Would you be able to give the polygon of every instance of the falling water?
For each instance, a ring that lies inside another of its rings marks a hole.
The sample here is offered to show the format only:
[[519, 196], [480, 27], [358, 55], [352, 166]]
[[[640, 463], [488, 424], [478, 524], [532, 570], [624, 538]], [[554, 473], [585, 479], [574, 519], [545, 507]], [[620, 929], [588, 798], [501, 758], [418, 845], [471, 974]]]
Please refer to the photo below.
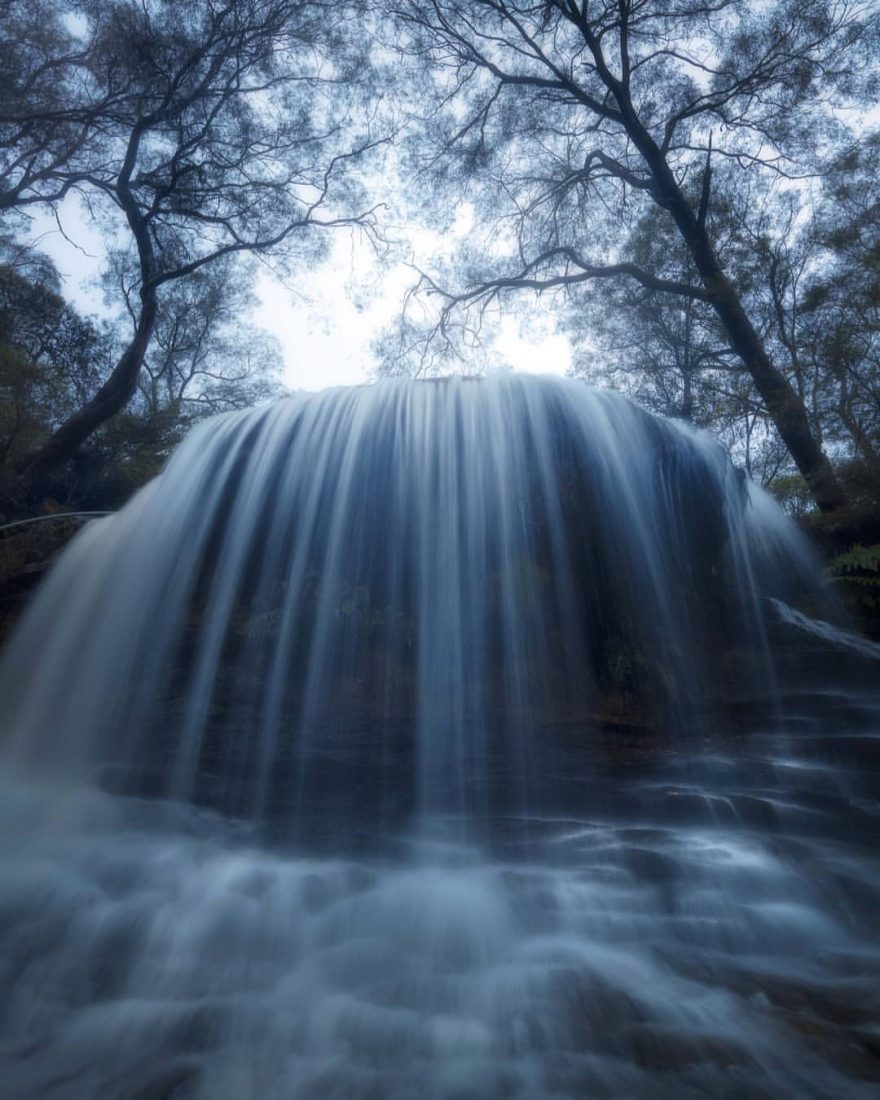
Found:
[[[201, 424], [156, 479], [119, 514], [90, 524], [61, 557], [12, 640], [0, 672], [5, 741], [0, 902], [0, 1079], [6, 1096], [116, 1100], [292, 1098], [807, 1097], [868, 1096], [878, 1075], [880, 956], [869, 935], [880, 887], [868, 844], [876, 817], [877, 707], [864, 683], [871, 652], [823, 645], [852, 635], [823, 588], [809, 547], [765, 495], [743, 482], [715, 441], [573, 381], [517, 377], [390, 383], [311, 395]], [[797, 616], [829, 629], [806, 632]]]

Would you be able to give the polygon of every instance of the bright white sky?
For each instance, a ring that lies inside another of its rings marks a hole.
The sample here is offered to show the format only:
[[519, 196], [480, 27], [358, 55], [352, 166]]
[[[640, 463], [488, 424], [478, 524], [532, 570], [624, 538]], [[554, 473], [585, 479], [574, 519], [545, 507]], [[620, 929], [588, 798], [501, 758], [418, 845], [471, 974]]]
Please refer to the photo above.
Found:
[[[287, 287], [267, 271], [260, 275], [256, 290], [260, 304], [251, 320], [278, 339], [284, 358], [286, 384], [292, 389], [316, 390], [332, 386], [356, 384], [366, 381], [377, 365], [370, 344], [399, 316], [406, 291], [417, 278], [411, 267], [402, 262], [388, 265], [378, 263], [369, 244], [358, 234], [343, 228], [334, 232], [334, 241], [328, 259], [318, 267], [298, 273]], [[106, 313], [102, 292], [96, 282], [103, 256], [102, 237], [90, 226], [88, 217], [72, 195], [61, 206], [58, 225], [49, 213], [35, 216], [31, 227], [41, 247], [52, 257], [63, 279], [65, 296], [83, 313]], [[534, 299], [529, 299], [521, 318], [509, 313], [498, 322], [492, 337], [493, 358], [512, 369], [532, 373], [566, 373], [571, 361], [571, 348], [567, 339], [553, 330], [552, 319], [537, 317]], [[441, 249], [450, 247], [440, 235], [418, 227], [397, 234], [417, 264], [429, 270]], [[529, 332], [523, 333], [527, 315]]]

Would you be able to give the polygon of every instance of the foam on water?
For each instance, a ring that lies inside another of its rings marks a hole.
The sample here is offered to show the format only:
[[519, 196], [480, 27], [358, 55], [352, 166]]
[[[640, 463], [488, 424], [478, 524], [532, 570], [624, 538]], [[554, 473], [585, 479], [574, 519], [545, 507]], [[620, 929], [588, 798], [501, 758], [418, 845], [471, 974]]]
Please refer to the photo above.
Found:
[[3, 800], [6, 831], [0, 911], [3, 928], [3, 1095], [11, 1100], [187, 1097], [202, 1100], [362, 1097], [494, 1100], [503, 1097], [870, 1097], [880, 984], [880, 954], [872, 938], [871, 908], [880, 898], [878, 870], [839, 844], [684, 828], [629, 828], [587, 823], [548, 835], [527, 860], [488, 859], [471, 849], [444, 842], [372, 859], [321, 859], [267, 851], [209, 819], [151, 821], [155, 811], [94, 796], [56, 804], [56, 821], [42, 820], [46, 804], [19, 796]]

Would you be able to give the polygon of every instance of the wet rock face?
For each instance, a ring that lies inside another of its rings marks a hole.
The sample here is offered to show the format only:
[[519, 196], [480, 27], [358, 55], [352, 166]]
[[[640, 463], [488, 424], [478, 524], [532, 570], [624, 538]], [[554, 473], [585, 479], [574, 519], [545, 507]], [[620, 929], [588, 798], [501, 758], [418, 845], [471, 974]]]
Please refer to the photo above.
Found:
[[0, 528], [0, 649], [4, 645], [25, 610], [37, 587], [67, 544], [88, 520], [89, 516], [49, 515], [40, 518], [36, 523], [13, 524]]

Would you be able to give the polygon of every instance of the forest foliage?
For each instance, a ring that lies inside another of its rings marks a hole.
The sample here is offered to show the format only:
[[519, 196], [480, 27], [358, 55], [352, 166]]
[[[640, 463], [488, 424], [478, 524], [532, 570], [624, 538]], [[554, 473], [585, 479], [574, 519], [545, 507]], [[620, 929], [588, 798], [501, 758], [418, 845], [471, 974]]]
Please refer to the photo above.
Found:
[[[877, 113], [879, 12], [873, 0], [608, 1], [380, 0], [350, 6], [317, 0], [0, 0], [0, 478], [6, 516], [31, 514], [47, 500], [113, 507], [154, 471], [196, 418], [265, 401], [281, 393], [279, 348], [252, 326], [254, 264], [270, 262], [294, 284], [325, 254], [333, 230], [346, 226], [379, 241], [388, 198], [422, 225], [444, 230], [466, 208], [474, 226], [452, 251], [415, 276], [398, 325], [378, 342], [384, 374], [469, 369], [482, 335], [504, 311], [548, 321], [569, 337], [575, 375], [623, 390], [647, 408], [715, 430], [750, 476], [776, 490], [794, 513], [880, 513], [880, 120]], [[55, 213], [73, 197], [106, 241], [103, 316], [83, 317], [71, 305], [51, 264], [28, 241], [32, 213]]]

